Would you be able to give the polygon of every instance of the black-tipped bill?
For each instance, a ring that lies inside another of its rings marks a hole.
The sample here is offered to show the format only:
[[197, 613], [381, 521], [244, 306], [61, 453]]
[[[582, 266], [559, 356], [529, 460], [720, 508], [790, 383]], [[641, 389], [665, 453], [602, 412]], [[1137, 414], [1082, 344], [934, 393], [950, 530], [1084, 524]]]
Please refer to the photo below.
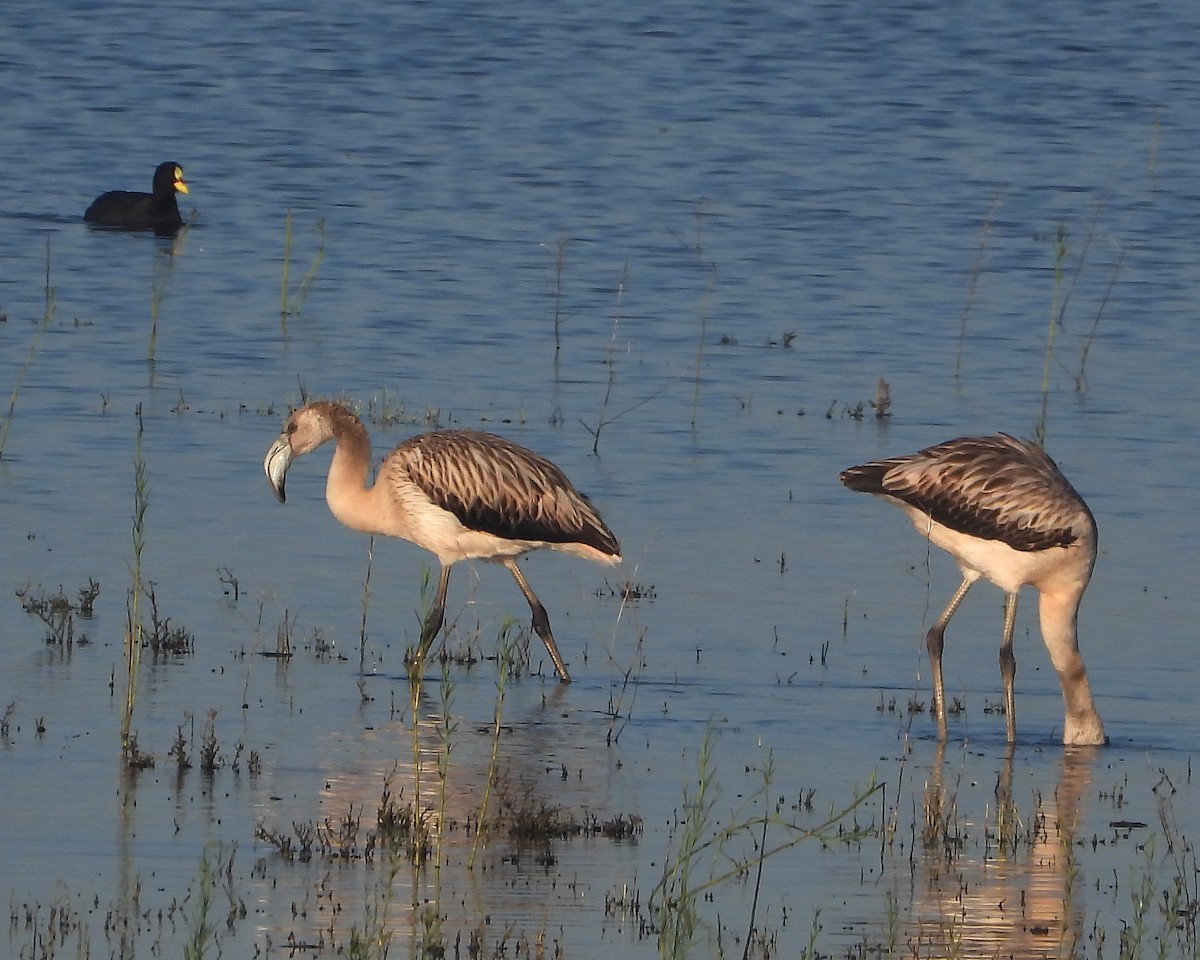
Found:
[[286, 502], [285, 485], [286, 474], [292, 458], [292, 452], [289, 440], [286, 435], [280, 435], [268, 450], [263, 463], [264, 470], [277, 500], [281, 503]]

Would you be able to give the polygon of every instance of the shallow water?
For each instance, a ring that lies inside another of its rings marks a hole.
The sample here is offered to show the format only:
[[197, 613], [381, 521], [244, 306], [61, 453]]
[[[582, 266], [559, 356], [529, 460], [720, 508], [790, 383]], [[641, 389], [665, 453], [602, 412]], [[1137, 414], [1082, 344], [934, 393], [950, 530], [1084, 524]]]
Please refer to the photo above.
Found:
[[[378, 858], [288, 863], [254, 835], [358, 812], [369, 830], [386, 777], [410, 799], [417, 788], [402, 650], [415, 639], [424, 555], [407, 544], [375, 543], [338, 527], [321, 501], [327, 453], [294, 466], [286, 508], [273, 503], [261, 457], [300, 394], [347, 396], [366, 413], [378, 453], [430, 424], [486, 426], [550, 455], [593, 498], [623, 542], [625, 566], [614, 572], [552, 555], [526, 561], [576, 682], [559, 688], [532, 647], [534, 671], [506, 688], [497, 770], [513, 794], [581, 818], [640, 817], [634, 842], [591, 837], [553, 843], [553, 862], [494, 837], [471, 871], [466, 827], [446, 830], [442, 875], [394, 878], [393, 955], [417, 955], [425, 901], [436, 903], [448, 945], [482, 927], [488, 955], [507, 937], [556, 942], [566, 957], [654, 954], [649, 895], [678, 851], [708, 729], [714, 830], [775, 810], [811, 829], [877, 779], [888, 785], [854, 813], [865, 840], [797, 843], [701, 899], [695, 956], [741, 953], [756, 888], [760, 954], [801, 952], [842, 953], [895, 937], [932, 957], [958, 932], [963, 956], [1042, 956], [1077, 936], [1079, 953], [1113, 952], [1151, 836], [1156, 877], [1173, 876], [1160, 814], [1187, 840], [1196, 827], [1189, 766], [1200, 728], [1194, 702], [1197, 367], [1196, 10], [1006, 6], [956, 15], [940, 6], [596, 6], [363, 5], [301, 14], [276, 4], [179, 10], [128, 2], [101, 18], [82, 3], [12, 9], [0, 51], [6, 117], [0, 143], [0, 392], [16, 397], [0, 462], [0, 585], [47, 595], [100, 582], [95, 618], [77, 621], [71, 647], [54, 646], [14, 597], [0, 605], [0, 707], [13, 704], [0, 750], [0, 851], [12, 915], [7, 952], [29, 957], [61, 905], [79, 956], [171, 954], [192, 928], [201, 856], [219, 842], [244, 918], [215, 910], [226, 955], [281, 954], [286, 942], [344, 946], [387, 873]], [[928, 704], [923, 631], [958, 582], [949, 559], [930, 556], [900, 512], [838, 486], [838, 469], [968, 432], [1031, 433], [1039, 415], [1051, 311], [1058, 310], [1047, 398], [1047, 446], [1098, 517], [1101, 553], [1081, 615], [1082, 646], [1112, 745], [1078, 759], [1056, 745], [1062, 702], [1027, 595], [1018, 621], [1018, 749], [1006, 763], [996, 655], [1001, 597], [977, 586], [947, 639], [946, 688], [967, 706], [939, 763]], [[432, 676], [418, 711], [424, 797], [435, 801], [439, 716], [452, 719], [446, 815], [460, 825], [478, 811], [491, 765], [496, 663], [451, 666], [448, 711]], [[156, 767], [130, 778], [119, 765], [127, 596], [132, 580], [136, 457], [149, 483], [142, 568], [162, 615], [195, 636], [194, 653], [141, 663], [133, 726]], [[85, 229], [81, 211], [102, 189], [145, 189], [156, 162], [183, 164], [193, 225], [176, 242]], [[457, 569], [451, 585], [451, 653], [494, 656], [498, 631], [526, 608], [504, 571]], [[965, 837], [954, 860], [918, 849], [926, 785], [941, 774]], [[291, 296], [324, 240], [323, 258], [297, 312], [279, 316], [286, 211], [292, 211]], [[223, 765], [179, 774], [170, 750], [180, 729], [195, 760], [210, 710]], [[1029, 842], [995, 850], [997, 784], [1007, 779]], [[1054, 796], [1078, 795], [1077, 846], [1063, 843]], [[286, 621], [296, 649], [291, 661], [268, 658]], [[890, 417], [872, 415], [879, 378], [891, 385]], [[753, 858], [755, 840], [738, 831], [728, 856]], [[702, 878], [722, 876], [730, 859], [697, 860]], [[139, 920], [118, 930], [105, 923], [110, 909]], [[1056, 281], [1055, 237], [1061, 225], [1067, 249]], [[773, 822], [767, 850], [796, 836]], [[368, 561], [367, 639], [359, 644]], [[625, 581], [646, 595], [622, 604]]]

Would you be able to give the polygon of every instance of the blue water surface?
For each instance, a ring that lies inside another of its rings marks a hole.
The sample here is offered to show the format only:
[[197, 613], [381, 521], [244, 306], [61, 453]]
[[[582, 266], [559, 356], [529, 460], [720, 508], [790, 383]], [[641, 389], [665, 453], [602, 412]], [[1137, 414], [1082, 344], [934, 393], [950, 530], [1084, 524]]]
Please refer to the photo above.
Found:
[[[360, 810], [369, 828], [389, 774], [415, 795], [415, 770], [403, 651], [418, 635], [421, 575], [433, 560], [405, 543], [374, 543], [337, 525], [322, 502], [326, 452], [295, 464], [285, 508], [273, 502], [260, 462], [290, 408], [310, 396], [341, 396], [360, 407], [380, 453], [428, 425], [497, 430], [551, 457], [592, 497], [621, 539], [626, 563], [617, 572], [550, 555], [526, 562], [577, 682], [560, 689], [544, 664], [505, 692], [499, 769], [512, 791], [576, 814], [641, 817], [639, 842], [560, 842], [552, 870], [494, 837], [472, 871], [464, 832], [451, 831], [440, 908], [450, 939], [479, 920], [559, 942], [567, 956], [654, 955], [658, 936], [644, 926], [651, 891], [678, 852], [708, 729], [720, 825], [779, 809], [811, 828], [878, 779], [890, 783], [855, 815], [876, 828], [916, 820], [936, 757], [929, 699], [923, 632], [958, 583], [951, 560], [928, 552], [900, 512], [838, 486], [841, 467], [973, 432], [1032, 433], [1045, 411], [1046, 445], [1097, 515], [1101, 553], [1081, 614], [1081, 644], [1112, 745], [1084, 762], [1063, 761], [1061, 696], [1026, 595], [1018, 624], [1018, 751], [1006, 768], [1022, 813], [1069, 785], [1089, 835], [1120, 819], [1158, 825], [1163, 770], [1185, 791], [1200, 722], [1195, 710], [1197, 344], [1200, 7], [1155, 5], [714, 3], [360, 3], [355, 5], [75, 3], [9, 5], [0, 37], [0, 397], [0, 531], [0, 707], [12, 705], [0, 752], [0, 848], [9, 900], [41, 918], [59, 897], [95, 956], [111, 953], [105, 904], [166, 910], [193, 891], [207, 845], [234, 846], [246, 916], [220, 931], [231, 954], [248, 955], [287, 943], [345, 943], [382, 871], [284, 864], [254, 833]], [[860, 848], [801, 843], [767, 860], [755, 925], [783, 955], [799, 955], [820, 910], [819, 950], [833, 952], [881, 935], [892, 892], [911, 931], [962, 908], [912, 893], [907, 851], [876, 838]], [[944, 760], [978, 839], [1005, 763], [997, 668], [1001, 597], [980, 584], [953, 623], [945, 658], [947, 693], [965, 701]], [[439, 717], [455, 720], [447, 815], [460, 824], [476, 814], [491, 765], [497, 667], [489, 660], [448, 671], [456, 686], [447, 706], [432, 679], [417, 713], [424, 751], [437, 755]], [[131, 779], [118, 762], [138, 462], [147, 496], [140, 569], [162, 616], [195, 635], [194, 654], [141, 666], [133, 726], [157, 766]], [[173, 241], [86, 228], [81, 212], [104, 189], [145, 189], [163, 159], [183, 165], [187, 230]], [[455, 570], [448, 650], [489, 658], [506, 621], [528, 616], [506, 573], [486, 565]], [[1142, 861], [1132, 844], [1091, 845], [1067, 917], [1126, 917], [1129, 891], [1104, 884]], [[92, 578], [102, 586], [84, 644], [49, 645], [14, 593], [74, 594]], [[702, 905], [695, 956], [717, 956], [750, 928], [753, 885], [733, 880]], [[388, 919], [400, 954], [418, 955], [429, 880], [405, 877]], [[212, 777], [178, 770], [170, 749], [180, 731], [197, 753], [210, 710], [224, 761]], [[1026, 950], [1011, 929], [979, 921], [979, 956]], [[142, 943], [177, 943], [189, 921], [137, 931]], [[291, 662], [267, 659], [283, 626], [296, 638]], [[19, 906], [12, 950], [34, 942]], [[1194, 803], [1178, 800], [1181, 832], [1194, 829]], [[717, 878], [729, 863], [717, 855], [696, 868]]]

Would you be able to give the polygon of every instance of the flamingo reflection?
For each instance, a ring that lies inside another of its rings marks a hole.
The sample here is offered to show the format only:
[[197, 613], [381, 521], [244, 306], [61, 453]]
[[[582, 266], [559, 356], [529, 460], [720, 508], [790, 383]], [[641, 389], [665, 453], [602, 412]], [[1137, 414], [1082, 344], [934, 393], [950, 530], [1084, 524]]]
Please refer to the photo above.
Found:
[[918, 866], [918, 888], [912, 896], [919, 956], [1001, 957], [1072, 956], [1082, 935], [1084, 911], [1082, 883], [1074, 857], [1074, 834], [1081, 818], [1081, 801], [1091, 781], [1096, 749], [1089, 747], [1067, 748], [1058, 760], [1058, 782], [1052, 797], [1037, 795], [1036, 808], [1025, 820], [1013, 790], [1013, 750], [1010, 745], [996, 774], [995, 805], [983, 825], [985, 839], [982, 856], [970, 858], [957, 828], [956, 787], [943, 782], [945, 744], [939, 744], [925, 792], [924, 854]]

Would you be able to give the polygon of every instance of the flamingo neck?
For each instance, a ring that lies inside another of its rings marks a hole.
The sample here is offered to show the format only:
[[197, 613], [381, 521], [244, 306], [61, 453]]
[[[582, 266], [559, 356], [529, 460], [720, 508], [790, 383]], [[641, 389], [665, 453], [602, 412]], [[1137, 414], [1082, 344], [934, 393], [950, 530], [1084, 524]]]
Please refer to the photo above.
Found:
[[1044, 588], [1039, 593], [1039, 618], [1044, 639], [1053, 654], [1054, 649], [1078, 650], [1077, 624], [1078, 611], [1082, 597], [1082, 589], [1069, 589], [1055, 590]]
[[370, 533], [380, 532], [377, 523], [372, 522], [372, 508], [374, 488], [367, 486], [371, 455], [370, 441], [365, 429], [360, 423], [340, 420], [334, 422], [334, 439], [336, 444], [327, 479], [326, 498], [330, 510], [341, 523], [355, 530]]
[[1044, 641], [1061, 684], [1065, 710], [1063, 742], [1067, 744], [1103, 744], [1106, 740], [1102, 722], [1095, 708], [1087, 672], [1078, 646], [1077, 616], [1086, 581], [1057, 589], [1041, 589], [1039, 606], [1040, 622]]

